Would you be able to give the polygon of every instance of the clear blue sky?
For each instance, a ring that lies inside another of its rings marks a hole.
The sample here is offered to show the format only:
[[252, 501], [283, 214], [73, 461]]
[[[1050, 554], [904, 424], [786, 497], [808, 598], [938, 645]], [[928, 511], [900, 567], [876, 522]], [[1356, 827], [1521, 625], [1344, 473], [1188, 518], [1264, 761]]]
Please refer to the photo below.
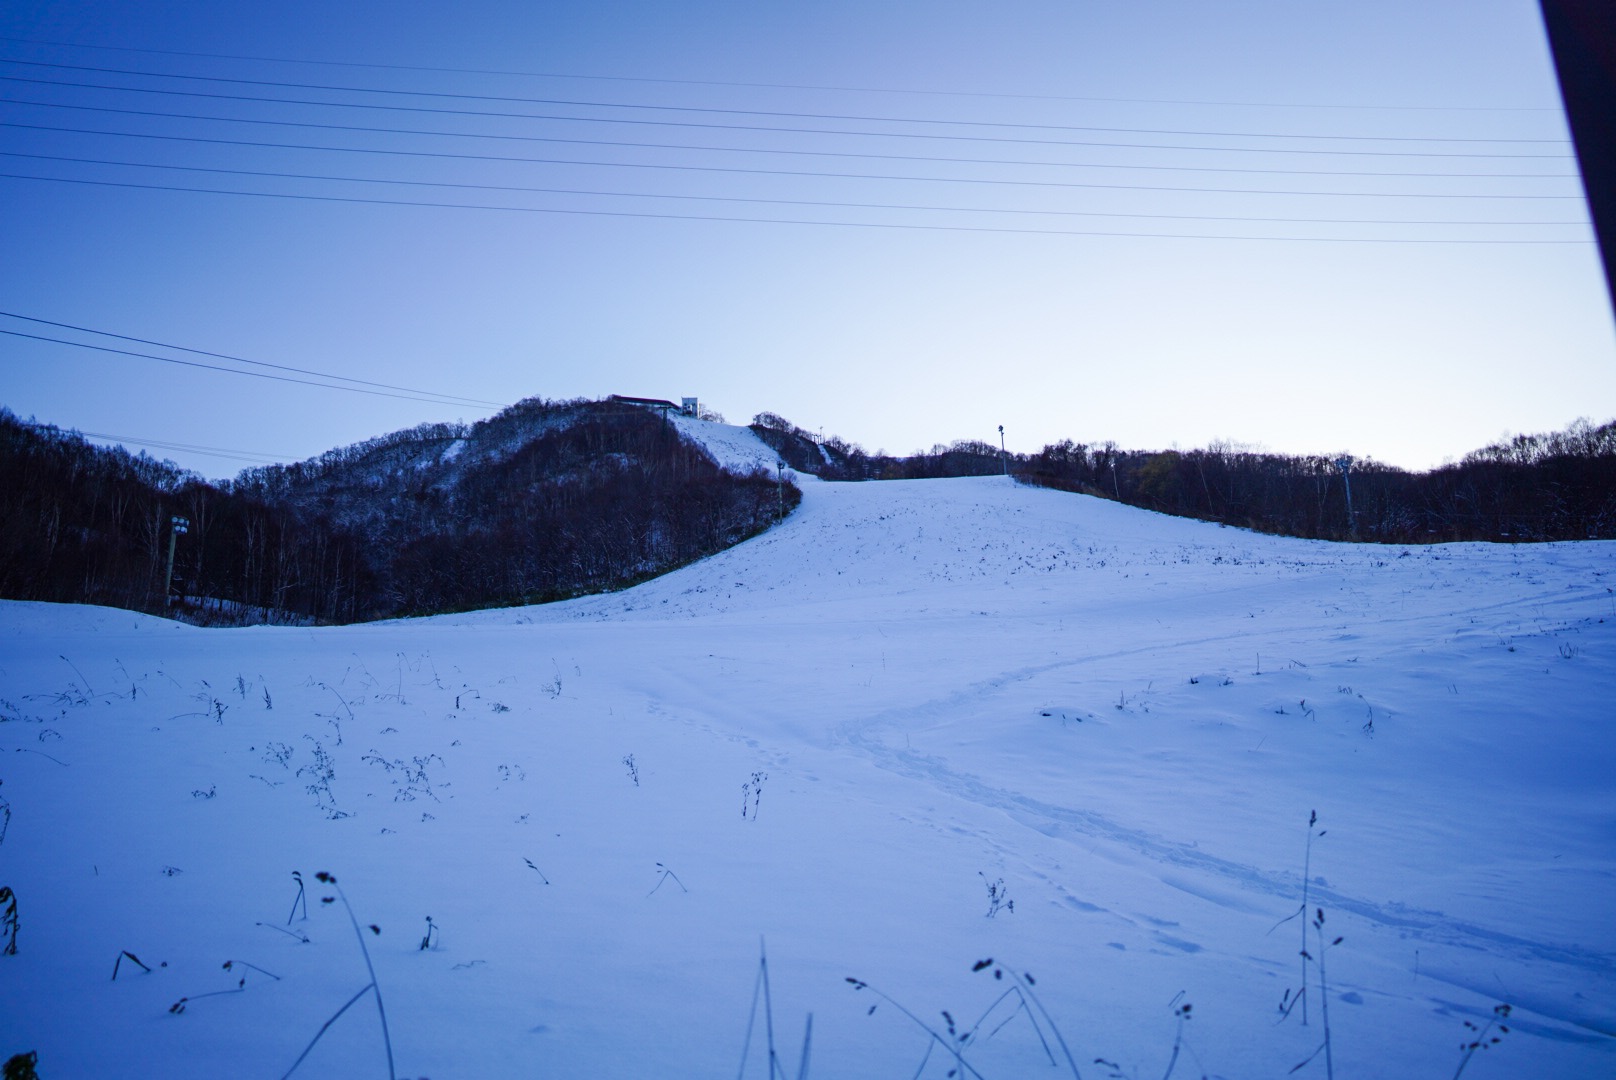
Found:
[[[1231, 440], [1287, 452], [1350, 452], [1421, 469], [1513, 432], [1616, 417], [1616, 341], [1536, 4], [1528, 0], [1285, 2], [719, 3], [49, 3], [0, 9], [0, 311], [261, 361], [498, 404], [530, 396], [694, 395], [740, 424], [762, 409], [894, 454], [1005, 429], [1013, 450], [1064, 438], [1150, 449]], [[0, 334], [0, 404], [44, 422], [141, 440], [245, 452], [250, 460], [154, 449], [211, 477], [255, 461], [297, 458], [423, 421], [483, 417], [494, 404], [423, 402], [328, 390]], [[0, 317], [0, 330], [67, 338], [227, 367], [228, 363]]]

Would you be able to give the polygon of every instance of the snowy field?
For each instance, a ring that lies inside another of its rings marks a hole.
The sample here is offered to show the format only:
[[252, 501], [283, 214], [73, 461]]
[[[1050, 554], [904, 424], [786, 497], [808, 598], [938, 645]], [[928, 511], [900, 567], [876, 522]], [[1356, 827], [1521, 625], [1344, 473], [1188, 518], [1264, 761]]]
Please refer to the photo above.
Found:
[[[202, 630], [108, 608], [0, 604], [0, 882], [17, 900], [16, 956], [0, 956], [0, 1056], [37, 1049], [41, 1077], [284, 1076], [336, 1010], [353, 999], [293, 1075], [382, 1078], [389, 1068], [371, 977], [343, 903], [315, 872], [333, 873], [362, 926], [399, 1077], [768, 1077], [768, 1018], [783, 1076], [798, 1077], [810, 1013], [809, 1077], [941, 1077], [961, 1065], [925, 1028], [961, 1045], [966, 1076], [1286, 1077], [1331, 1038], [1298, 1076], [1448, 1077], [1461, 1065], [1460, 1044], [1509, 1002], [1508, 1033], [1466, 1065], [1465, 1077], [1612, 1077], [1616, 1063], [1616, 544], [1385, 548], [1269, 538], [992, 478], [836, 485], [803, 478], [803, 506], [781, 528], [628, 592], [554, 605], [345, 628]], [[1328, 993], [1298, 953], [1322, 908]], [[769, 1009], [753, 995], [766, 943]], [[1307, 978], [1303, 1005], [1280, 1012]]]

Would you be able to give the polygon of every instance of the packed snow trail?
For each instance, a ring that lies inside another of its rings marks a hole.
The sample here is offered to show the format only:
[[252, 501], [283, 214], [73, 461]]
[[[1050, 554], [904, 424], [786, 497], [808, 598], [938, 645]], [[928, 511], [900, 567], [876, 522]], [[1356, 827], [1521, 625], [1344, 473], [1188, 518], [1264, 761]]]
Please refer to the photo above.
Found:
[[[18, 955], [0, 959], [0, 1052], [39, 1049], [42, 1076], [97, 1076], [157, 1072], [279, 1076], [365, 976], [351, 931], [311, 888], [309, 918], [286, 921], [294, 870], [335, 872], [366, 923], [402, 1074], [582, 1076], [731, 1075], [739, 1064], [761, 935], [767, 939], [775, 1028], [793, 1061], [811, 1011], [813, 1076], [913, 1076], [928, 1038], [893, 1009], [844, 982], [856, 975], [923, 1017], [974, 1020], [997, 994], [973, 962], [989, 956], [1036, 973], [1038, 992], [1082, 1063], [1100, 1056], [1142, 1076], [1166, 1070], [1180, 1000], [1195, 1003], [1182, 1067], [1224, 1077], [1281, 1077], [1318, 1047], [1320, 1015], [1276, 1023], [1281, 996], [1300, 985], [1301, 871], [1309, 810], [1319, 812], [1309, 896], [1344, 942], [1329, 952], [1333, 1055], [1343, 1077], [1452, 1075], [1465, 1027], [1511, 1001], [1511, 1034], [1468, 1067], [1466, 1075], [1601, 1077], [1616, 1071], [1616, 797], [1608, 696], [1616, 675], [1616, 544], [1382, 548], [1272, 538], [990, 479], [828, 485], [804, 476], [801, 509], [758, 539], [626, 592], [558, 604], [346, 628], [203, 631], [109, 609], [0, 605], [0, 796], [12, 810], [0, 870], [22, 905]], [[1025, 1017], [995, 1014], [966, 1056], [987, 1077], [1055, 1075]], [[361, 1002], [334, 1024], [304, 1066], [318, 1075], [373, 1075], [382, 1056], [374, 1011]], [[253, 962], [281, 977], [237, 985], [223, 960]], [[155, 969], [107, 978], [125, 948]], [[725, 428], [736, 461], [754, 450]], [[440, 935], [419, 949], [429, 914]]]
[[[1561, 787], [1558, 802], [1611, 808], [1611, 751], [1605, 701], [1572, 693], [1512, 705], [1487, 683], [1508, 673], [1479, 671], [1527, 651], [1516, 671], [1553, 657], [1541, 685], [1552, 686], [1583, 632], [1611, 626], [1579, 613], [1603, 610], [1613, 545], [1385, 547], [1282, 540], [1144, 513], [1099, 500], [1069, 499], [990, 480], [816, 486], [796, 521], [762, 541], [635, 595], [582, 602], [568, 616], [650, 617], [666, 605], [693, 616], [697, 605], [736, 618], [752, 611], [807, 613], [829, 605], [838, 635], [920, 621], [943, 624], [933, 656], [955, 690], [936, 701], [911, 699], [835, 726], [830, 736], [891, 769], [1008, 813], [1040, 831], [1104, 838], [1160, 862], [1226, 877], [1223, 886], [1276, 897], [1298, 893], [1297, 872], [1281, 850], [1259, 849], [1278, 862], [1268, 871], [1117, 820], [1137, 816], [1138, 797], [1124, 799], [1120, 815], [1031, 798], [1027, 772], [1016, 772], [1010, 789], [982, 781], [978, 728], [985, 708], [1028, 715], [1080, 688], [1087, 705], [1065, 711], [1067, 720], [1111, 727], [1121, 714], [1144, 724], [1143, 713], [1233, 724], [1241, 713], [1298, 717], [1254, 726], [1256, 743], [1325, 714], [1352, 743], [1341, 750], [1354, 758], [1379, 753], [1380, 797], [1336, 812], [1363, 816], [1382, 844], [1375, 882], [1441, 867], [1474, 846], [1475, 795], [1492, 795], [1502, 810], [1522, 795], [1513, 784], [1534, 761], [1530, 782]], [[1530, 889], [1497, 909], [1511, 920], [1491, 927], [1433, 906], [1443, 897], [1383, 900], [1317, 885], [1317, 899], [1410, 939], [1488, 953], [1528, 978], [1544, 979], [1543, 964], [1565, 965], [1560, 1020], [1616, 1033], [1610, 1003], [1616, 990], [1616, 935], [1573, 924], [1544, 940], [1511, 931], [1550, 916]], [[1532, 730], [1545, 707], [1570, 710], [1555, 748], [1486, 747], [1462, 723], [1478, 704], [1439, 701], [1449, 723], [1410, 735], [1402, 701], [1429, 708], [1432, 671], [1379, 671], [1392, 655], [1428, 658], [1441, 672], [1466, 672], [1480, 709]], [[1282, 776], [1253, 775], [1270, 790], [1233, 833], [1247, 838], [1328, 796], [1330, 762], [1313, 760]], [[976, 632], [999, 641], [981, 683], [960, 686], [978, 648]], [[953, 722], [958, 755], [922, 754], [911, 744]], [[1580, 837], [1583, 858], [1607, 858], [1612, 838], [1596, 829]], [[1005, 671], [1002, 657], [1048, 654], [1051, 635], [1065, 644], [1045, 663]], [[1191, 665], [1184, 671], [1145, 667], [1146, 677], [1118, 676], [1166, 655]], [[1121, 784], [1141, 770], [1132, 747], [1107, 780]], [[1229, 698], [1208, 718], [1198, 675]], [[1018, 593], [1027, 626], [1002, 626], [1006, 601]], [[1497, 755], [1491, 770], [1472, 758], [1453, 768], [1445, 750]], [[1063, 768], [1049, 794], [1066, 799], [1073, 772]], [[1315, 642], [1319, 616], [1341, 623]], [[938, 516], [930, 500], [946, 490], [950, 506]], [[1270, 829], [1281, 845], [1295, 843], [1294, 830]], [[1344, 680], [1388, 689], [1367, 697]], [[1581, 1004], [1595, 986], [1604, 1011]], [[1294, 700], [1275, 694], [1275, 683], [1294, 688]], [[1380, 704], [1380, 729], [1364, 728]], [[1415, 738], [1420, 754], [1397, 760]], [[1572, 579], [1550, 583], [1551, 568]]]

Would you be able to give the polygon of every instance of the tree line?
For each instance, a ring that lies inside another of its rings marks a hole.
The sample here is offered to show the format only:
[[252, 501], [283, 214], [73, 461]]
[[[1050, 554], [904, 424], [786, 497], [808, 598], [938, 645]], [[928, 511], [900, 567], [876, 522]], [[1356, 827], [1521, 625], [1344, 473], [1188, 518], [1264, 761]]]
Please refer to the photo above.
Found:
[[[871, 454], [858, 445], [833, 436], [822, 440], [775, 413], [767, 412], [756, 414], [750, 427], [789, 467], [830, 480], [845, 481], [923, 479], [968, 476], [998, 475], [1007, 468], [999, 448], [978, 440], [960, 440], [906, 456], [893, 456], [880, 452]], [[1011, 464], [1021, 459], [1011, 456]]]
[[1616, 538], [1616, 421], [1596, 427], [1581, 420], [1562, 432], [1521, 436], [1476, 450], [1458, 462], [1417, 474], [1367, 459], [1271, 454], [1225, 444], [1187, 451], [1140, 452], [1063, 441], [1012, 465], [1027, 482], [1098, 495], [1145, 508], [1273, 533], [1314, 539], [1370, 541], [1401, 544], [1461, 541], [1525, 542]]
[[172, 516], [188, 518], [188, 529], [174, 544], [174, 590], [193, 616], [208, 612], [221, 621], [294, 620], [340, 622], [553, 600], [630, 585], [718, 551], [767, 527], [801, 499], [795, 486], [764, 474], [740, 477], [724, 472], [653, 411], [603, 402], [528, 400], [478, 424], [429, 424], [334, 450], [309, 461], [246, 470], [233, 481], [213, 483], [164, 461], [90, 443], [78, 434], [27, 422], [0, 408], [0, 598], [103, 604], [156, 613], [174, 612], [166, 585]]
[[239, 494], [164, 461], [90, 443], [75, 432], [29, 423], [0, 407], [0, 596], [10, 599], [101, 604], [151, 612], [166, 611], [172, 517], [188, 518], [190, 530], [174, 544], [173, 579], [184, 592], [324, 621], [342, 621], [357, 616], [365, 583], [360, 539], [300, 520], [282, 508]]
[[[797, 487], [762, 472], [743, 478], [724, 472], [653, 411], [619, 403], [530, 399], [476, 424], [428, 424], [329, 451], [309, 461], [246, 470], [234, 480], [214, 483], [165, 461], [93, 444], [74, 432], [26, 422], [0, 407], [0, 598], [101, 604], [157, 613], [174, 611], [166, 586], [172, 517], [188, 518], [189, 529], [174, 546], [174, 589], [195, 617], [205, 610], [224, 621], [294, 620], [340, 622], [554, 600], [628, 586], [721, 550], [764, 529], [801, 499]], [[1316, 539], [1401, 543], [1616, 539], [1616, 422], [1506, 439], [1429, 472], [1414, 473], [1369, 460], [1273, 454], [1224, 443], [1197, 450], [1141, 451], [1062, 440], [1034, 454], [1007, 454], [983, 441], [959, 441], [902, 457], [873, 453], [838, 438], [820, 439], [773, 413], [761, 413], [751, 427], [794, 469], [834, 480], [916, 479], [1012, 473], [1021, 481], [1264, 532]]]
[[1106, 498], [1147, 509], [1283, 535], [1317, 539], [1404, 543], [1616, 539], [1616, 421], [1596, 426], [1583, 419], [1558, 432], [1516, 436], [1471, 452], [1458, 462], [1425, 472], [1411, 472], [1368, 459], [1274, 454], [1223, 442], [1195, 450], [1144, 451], [1064, 440], [1033, 454], [1005, 454], [986, 441], [960, 441], [904, 457], [873, 454], [837, 438], [822, 440], [774, 413], [755, 416], [752, 428], [794, 468], [830, 479], [865, 480], [994, 475], [1006, 470], [1024, 482]]

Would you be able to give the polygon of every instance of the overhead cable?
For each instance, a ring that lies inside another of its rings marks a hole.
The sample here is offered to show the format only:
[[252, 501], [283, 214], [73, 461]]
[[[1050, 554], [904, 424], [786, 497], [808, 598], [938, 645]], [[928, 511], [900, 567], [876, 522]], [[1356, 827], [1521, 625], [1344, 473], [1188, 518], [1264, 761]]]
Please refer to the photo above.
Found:
[[[711, 173], [735, 175], [867, 180], [1021, 187], [1226, 194], [1292, 195], [1325, 197], [1526, 200], [1582, 200], [1581, 191], [1563, 194], [1520, 194], [1353, 191], [1316, 191], [1103, 183], [1076, 181], [1044, 181], [997, 178], [951, 177], [750, 168], [643, 162], [630, 162], [467, 154], [373, 148], [280, 144], [239, 140], [217, 140], [219, 144], [266, 148], [296, 149], [383, 156], [571, 166], [652, 171]], [[191, 141], [191, 137], [135, 135], [173, 141]]]
[[486, 69], [287, 58], [96, 45], [0, 36], [0, 40], [8, 43], [206, 59], [428, 73], [735, 88], [801, 90], [821, 92], [886, 94], [967, 98], [1239, 107], [1340, 110], [1453, 112], [1559, 112], [1558, 106], [1449, 106], [1399, 104], [1260, 102], [1193, 99], [1172, 99], [1082, 95], [1066, 95], [753, 82], [514, 70]]
[[265, 372], [246, 370], [127, 350], [12, 330], [0, 329], [0, 334], [18, 338], [58, 344], [117, 355], [154, 360], [172, 364], [276, 381], [389, 398], [457, 406], [466, 404], [468, 400], [421, 392], [407, 394], [327, 382], [318, 382]]
[[2, 317], [125, 341], [266, 368], [314, 376], [326, 379], [439, 399], [448, 402], [502, 408], [506, 407], [504, 403], [465, 398], [412, 388], [359, 379], [313, 370], [247, 359], [240, 357], [187, 347], [4, 311], [0, 311]]
[[74, 429], [63, 429], [55, 425], [35, 424], [28, 425], [36, 429], [56, 432], [152, 449], [176, 451], [252, 463], [261, 463], [267, 460], [293, 460], [296, 456], [290, 455], [237, 450], [151, 439]]
[[727, 216], [587, 209], [508, 206], [293, 193], [215, 189], [184, 186], [0, 173], [0, 178], [132, 189], [303, 201], [555, 215], [873, 229], [905, 231], [934, 231], [966, 233], [1237, 241], [1260, 241], [1365, 244], [1556, 245], [1593, 243], [1589, 240], [1339, 237], [1182, 234], [1171, 233], [1049, 229], [1021, 229], [1004, 227]]
[[[140, 87], [65, 82], [16, 76], [0, 76], [5, 82], [228, 101], [492, 118], [563, 121], [710, 130], [853, 136], [920, 140], [1056, 146], [1136, 146], [1160, 149], [1214, 150], [1218, 152], [1355, 156], [1514, 159], [1567, 159], [1570, 153], [1538, 154], [1276, 148], [1272, 147], [1200, 147], [1165, 144], [1130, 144], [1089, 141], [905, 131], [865, 131], [791, 127], [775, 125], [724, 124], [625, 117], [606, 118], [385, 104], [370, 102], [339, 102]], [[1518, 140], [1525, 142], [1549, 142], [1569, 146], [1564, 140]], [[1478, 140], [1493, 143], [1515, 140]], [[1216, 137], [1217, 133], [1201, 133]]]
[[0, 62], [37, 68], [267, 88], [499, 103], [607, 109], [619, 109], [711, 115], [902, 124], [914, 124], [1038, 131], [1093, 132], [1278, 139], [1305, 139], [1346, 141], [1470, 143], [1570, 144], [1567, 138], [1480, 138], [1437, 136], [1373, 135], [1331, 135], [1303, 132], [1289, 133], [1193, 130], [883, 116], [876, 115], [686, 106], [642, 103], [366, 87], [160, 72], [0, 58]]
[[[701, 145], [455, 131], [441, 131], [239, 117], [225, 117], [0, 98], [0, 102], [34, 107], [99, 112], [155, 118], [299, 128], [360, 133], [682, 151], [756, 154], [921, 162], [931, 164], [967, 164], [1035, 167], [1285, 175], [1444, 178], [1533, 179], [1579, 179], [1580, 173], [1503, 173], [1361, 170], [1275, 169], [1180, 165], [1158, 165], [888, 154], [851, 151]], [[84, 129], [61, 126], [0, 122], [0, 126], [53, 132], [293, 149], [367, 150], [358, 148], [232, 140], [203, 137]], [[1153, 144], [1102, 143], [1098, 146], [1137, 149], [1208, 149], [1200, 147], [1170, 147]], [[424, 156], [453, 157], [457, 155], [420, 152]]]
[[1589, 226], [1589, 220], [1563, 221], [1422, 220], [1167, 214], [956, 206], [700, 195], [673, 193], [605, 191], [601, 190], [345, 176], [119, 161], [6, 151], [0, 151], [0, 156], [69, 163], [311, 181], [540, 194], [838, 208], [986, 214], [1277, 223], [1403, 225]]

